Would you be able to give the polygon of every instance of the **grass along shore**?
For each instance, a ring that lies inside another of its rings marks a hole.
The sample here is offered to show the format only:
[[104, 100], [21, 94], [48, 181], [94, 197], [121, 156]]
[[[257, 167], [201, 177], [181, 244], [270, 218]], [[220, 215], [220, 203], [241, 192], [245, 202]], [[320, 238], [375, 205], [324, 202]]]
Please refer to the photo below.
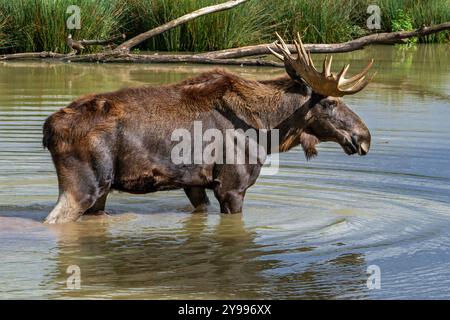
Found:
[[[372, 4], [377, 4], [381, 10], [381, 32], [386, 32], [417, 29], [424, 25], [430, 25], [450, 21], [450, 0], [283, 0], [279, 1], [267, 0], [251, 0], [246, 3], [230, 10], [201, 17], [149, 40], [135, 50], [186, 51], [196, 52], [216, 50], [274, 41], [273, 33], [277, 31], [289, 40], [298, 30], [306, 43], [333, 43], [346, 41], [370, 33], [366, 26], [368, 16], [367, 7]], [[201, 7], [219, 3], [218, 0], [35, 0], [0, 0], [0, 52], [13, 52], [50, 51], [66, 53], [70, 50], [65, 44], [66, 35], [71, 31], [66, 29], [67, 7], [74, 4], [81, 8], [81, 29], [72, 31], [75, 39], [104, 39], [116, 34], [124, 32], [129, 38]], [[450, 34], [445, 32], [418, 39], [422, 42], [445, 42]], [[91, 47], [94, 51], [100, 48]]]

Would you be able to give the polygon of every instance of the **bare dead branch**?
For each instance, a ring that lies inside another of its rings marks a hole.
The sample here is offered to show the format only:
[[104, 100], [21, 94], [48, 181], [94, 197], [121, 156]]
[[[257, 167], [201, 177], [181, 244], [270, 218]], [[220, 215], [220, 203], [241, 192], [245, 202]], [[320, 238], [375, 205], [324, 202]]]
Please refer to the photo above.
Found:
[[73, 39], [71, 34], [69, 34], [66, 40], [66, 43], [68, 47], [72, 49], [72, 52], [68, 55], [72, 55], [76, 54], [82, 50], [87, 46], [96, 45], [108, 46], [111, 50], [114, 47], [113, 42], [119, 39], [125, 39], [127, 35], [123, 34], [119, 35], [113, 37], [109, 39], [101, 40], [77, 40]]
[[96, 54], [73, 56], [67, 56], [62, 59], [63, 60], [74, 62], [118, 62], [141, 63], [187, 63], [204, 64], [227, 65], [258, 66], [285, 67], [282, 63], [275, 62], [270, 60], [256, 59], [215, 59], [207, 58], [196, 55], [160, 55], [156, 54], [152, 55], [132, 54], [126, 53], [114, 52], [111, 54], [103, 54], [105, 53]]
[[125, 52], [129, 52], [131, 48], [141, 43], [146, 40], [162, 33], [178, 26], [196, 18], [204, 15], [216, 12], [227, 10], [239, 5], [247, 1], [248, 0], [231, 0], [226, 2], [216, 5], [205, 7], [192, 12], [170, 21], [162, 25], [148, 31], [140, 34], [132, 38], [118, 46], [115, 50]]
[[95, 40], [86, 40], [84, 39], [80, 41], [81, 44], [85, 46], [96, 45], [107, 45], [112, 43], [120, 39], [125, 39], [126, 37], [126, 35], [125, 34], [121, 34], [116, 36], [109, 38], [111, 39]]
[[19, 60], [38, 59], [47, 59], [51, 58], [54, 59], [66, 57], [66, 55], [64, 54], [49, 52], [43, 51], [45, 52], [32, 52], [20, 53], [10, 54], [0, 55], [0, 61], [5, 60]]
[[[335, 44], [305, 44], [305, 49], [313, 53], [333, 53], [348, 52], [362, 49], [369, 44], [387, 44], [396, 43], [404, 39], [415, 37], [420, 37], [450, 29], [450, 22], [440, 24], [428, 27], [423, 27], [413, 31], [405, 31], [386, 33], [377, 33], [369, 35], [346, 42]], [[270, 54], [270, 52], [267, 46], [276, 52], [280, 53], [279, 49], [273, 44], [262, 44], [256, 45], [217, 51], [200, 54], [204, 57], [216, 59], [223, 59], [247, 57], [252, 56]], [[288, 45], [288, 49], [292, 52], [296, 52], [296, 49], [294, 45]]]
[[[239, 48], [206, 53], [189, 55], [180, 54], [178, 55], [150, 55], [132, 54], [115, 50], [107, 52], [74, 56], [73, 54], [63, 54], [51, 52], [21, 53], [0, 55], [0, 60], [52, 59], [61, 61], [84, 62], [113, 62], [158, 63], [186, 63], [207, 64], [230, 65], [260, 66], [283, 67], [283, 64], [269, 60], [257, 59], [239, 59], [248, 56], [262, 55], [270, 53], [266, 45], [257, 45]], [[370, 35], [347, 42], [339, 44], [305, 44], [305, 48], [313, 53], [323, 53], [346, 52], [362, 49], [368, 44], [381, 43], [394, 43], [407, 38], [427, 35], [450, 29], [450, 22], [428, 27], [424, 27], [417, 30], [405, 32], [381, 33]], [[296, 52], [295, 45], [286, 45], [291, 52]], [[270, 45], [276, 53], [281, 51], [274, 45]]]

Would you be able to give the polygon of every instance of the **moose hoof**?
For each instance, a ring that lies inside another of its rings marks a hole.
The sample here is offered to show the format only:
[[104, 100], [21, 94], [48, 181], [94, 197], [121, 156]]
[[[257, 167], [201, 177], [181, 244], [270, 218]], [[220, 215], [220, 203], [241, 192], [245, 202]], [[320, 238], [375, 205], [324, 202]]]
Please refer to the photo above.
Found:
[[194, 213], [207, 213], [208, 209], [208, 205], [204, 204], [198, 206], [191, 212]]

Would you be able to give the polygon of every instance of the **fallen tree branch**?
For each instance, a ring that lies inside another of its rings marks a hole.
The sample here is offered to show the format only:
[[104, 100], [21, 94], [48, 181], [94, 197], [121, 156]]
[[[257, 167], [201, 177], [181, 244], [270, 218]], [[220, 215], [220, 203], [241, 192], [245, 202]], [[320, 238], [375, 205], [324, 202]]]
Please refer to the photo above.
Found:
[[20, 53], [10, 54], [0, 55], [0, 61], [5, 60], [16, 60], [23, 59], [21, 60], [36, 59], [46, 59], [50, 58], [55, 59], [60, 59], [65, 57], [68, 55], [58, 53], [43, 51], [45, 52], [32, 52]]
[[107, 53], [87, 54], [83, 55], [63, 54], [49, 52], [27, 53], [11, 54], [0, 56], [0, 61], [5, 60], [21, 60], [44, 59], [49, 59], [70, 62], [97, 62], [112, 63], [116, 62], [141, 63], [189, 63], [202, 64], [225, 65], [258, 66], [281, 67], [285, 66], [281, 63], [269, 60], [257, 59], [214, 59], [202, 57], [198, 55], [157, 55], [159, 54], [149, 55], [133, 54], [117, 52], [112, 51]]
[[[73, 54], [63, 54], [50, 52], [28, 53], [21, 53], [0, 55], [0, 60], [35, 59], [51, 59], [63, 61], [80, 62], [123, 62], [146, 63], [187, 63], [206, 64], [229, 65], [260, 66], [283, 67], [283, 64], [269, 60], [257, 59], [239, 59], [243, 57], [268, 54], [267, 45], [259, 45], [206, 53], [186, 55], [182, 54], [160, 55], [156, 54], [152, 55], [132, 54], [115, 50], [107, 52], [74, 56]], [[362, 49], [366, 44], [381, 43], [394, 43], [400, 40], [412, 37], [422, 36], [450, 29], [450, 21], [442, 24], [429, 27], [424, 27], [414, 31], [373, 34], [344, 43], [338, 44], [314, 44], [304, 45], [307, 49], [314, 53], [321, 52], [329, 53], [332, 52], [347, 52]], [[289, 49], [295, 53], [295, 47], [289, 44]], [[274, 46], [274, 50], [279, 50]]]
[[[428, 27], [423, 27], [413, 31], [405, 31], [386, 33], [378, 33], [372, 34], [343, 43], [333, 44], [305, 44], [305, 48], [312, 53], [335, 53], [348, 52], [362, 49], [369, 44], [392, 44], [408, 38], [425, 36], [434, 33], [450, 29], [450, 22], [444, 23]], [[252, 56], [270, 54], [270, 52], [267, 48], [269, 45], [274, 51], [279, 52], [279, 49], [273, 44], [263, 44], [210, 52], [199, 55], [206, 58], [217, 59], [223, 59], [247, 57]], [[296, 50], [294, 45], [288, 45], [290, 51], [294, 53]]]
[[72, 52], [68, 55], [72, 55], [76, 54], [82, 50], [85, 49], [85, 46], [97, 45], [108, 46], [112, 49], [112, 43], [117, 40], [120, 39], [124, 39], [126, 38], [125, 34], [118, 35], [106, 40], [75, 40], [73, 39], [71, 34], [69, 34], [66, 40], [66, 43], [68, 47], [72, 49]]
[[86, 40], [84, 39], [79, 41], [82, 45], [86, 46], [95, 45], [107, 45], [112, 43], [120, 39], [125, 39], [126, 37], [126, 35], [125, 34], [121, 34], [116, 36], [109, 38], [111, 39], [97, 40]]
[[126, 53], [114, 52], [110, 54], [103, 54], [105, 53], [96, 54], [73, 56], [67, 56], [61, 59], [62, 60], [74, 62], [106, 62], [110, 63], [117, 62], [142, 63], [187, 63], [204, 64], [227, 65], [256, 66], [284, 67], [285, 66], [281, 63], [269, 60], [257, 59], [214, 59], [202, 57], [198, 55], [160, 55], [156, 54], [152, 55], [132, 54]]
[[231, 0], [226, 2], [216, 5], [205, 7], [192, 12], [170, 21], [162, 25], [148, 31], [140, 34], [119, 45], [115, 50], [120, 51], [125, 53], [130, 51], [131, 48], [141, 43], [146, 40], [162, 33], [178, 26], [196, 18], [204, 15], [212, 13], [226, 10], [230, 9], [247, 1], [248, 0]]

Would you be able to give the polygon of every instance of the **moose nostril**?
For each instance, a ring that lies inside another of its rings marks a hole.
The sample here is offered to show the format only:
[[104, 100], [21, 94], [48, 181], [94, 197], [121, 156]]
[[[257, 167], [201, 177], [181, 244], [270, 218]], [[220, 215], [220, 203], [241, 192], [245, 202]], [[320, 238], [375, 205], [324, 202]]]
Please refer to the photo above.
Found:
[[369, 143], [364, 139], [362, 139], [356, 135], [352, 135], [351, 138], [352, 142], [357, 149], [359, 155], [367, 155], [367, 154], [369, 150]]
[[364, 142], [359, 145], [360, 153], [362, 155], [367, 155], [367, 154], [369, 150], [369, 144], [365, 142]]

